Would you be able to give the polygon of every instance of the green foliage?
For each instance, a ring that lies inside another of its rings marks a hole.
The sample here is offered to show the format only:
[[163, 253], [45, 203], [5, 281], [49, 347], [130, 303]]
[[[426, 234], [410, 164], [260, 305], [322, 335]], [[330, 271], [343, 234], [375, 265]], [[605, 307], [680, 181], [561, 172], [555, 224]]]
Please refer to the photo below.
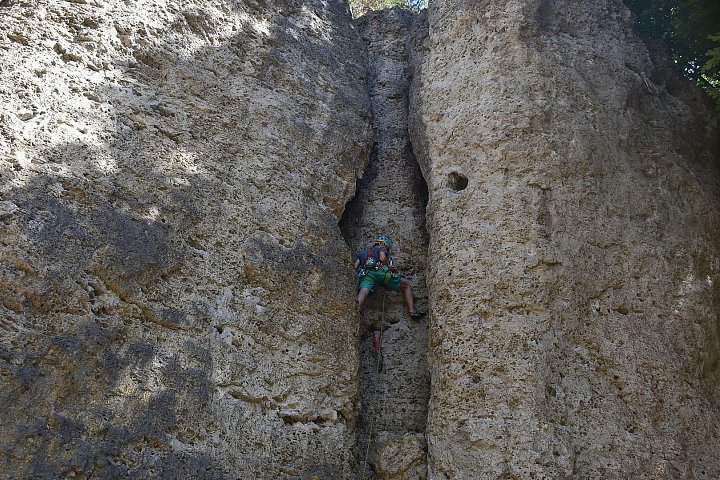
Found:
[[[709, 86], [706, 90], [715, 102], [716, 107], [712, 120], [713, 126], [720, 125], [720, 46], [718, 46], [708, 51], [708, 55], [709, 59], [706, 61], [701, 69], [701, 77]], [[720, 38], [720, 34], [708, 36], [710, 39], [720, 45]]]
[[720, 34], [710, 35], [707, 37], [718, 45], [707, 52], [708, 60], [703, 65], [701, 69], [701, 77], [713, 86], [717, 90], [713, 92], [717, 98], [720, 98]]
[[350, 0], [349, 2], [354, 17], [358, 17], [370, 11], [391, 8], [397, 6], [408, 8], [414, 11], [418, 11], [427, 7], [427, 0]]
[[[705, 64], [702, 70], [705, 72], [714, 70], [720, 66], [720, 46], [718, 46], [708, 51], [709, 60]], [[720, 34], [715, 35], [710, 35], [709, 38], [712, 41], [716, 42], [720, 45]]]
[[670, 49], [674, 60], [682, 69], [685, 75], [704, 89], [716, 102], [716, 122], [720, 116], [720, 0], [624, 0], [630, 8], [636, 14], [639, 27], [642, 33], [648, 37], [664, 40]]

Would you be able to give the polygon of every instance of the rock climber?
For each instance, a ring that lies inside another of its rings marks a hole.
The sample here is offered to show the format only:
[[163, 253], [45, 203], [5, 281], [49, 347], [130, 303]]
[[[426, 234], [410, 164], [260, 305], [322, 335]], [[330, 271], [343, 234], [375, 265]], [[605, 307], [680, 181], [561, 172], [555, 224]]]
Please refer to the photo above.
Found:
[[387, 235], [380, 235], [374, 242], [372, 246], [358, 253], [353, 264], [359, 276], [358, 309], [362, 307], [370, 292], [374, 292], [377, 286], [383, 286], [393, 291], [401, 290], [411, 318], [418, 319], [424, 316], [428, 311], [415, 308], [413, 292], [409, 282], [393, 271], [394, 268], [390, 254], [392, 249], [392, 241]]

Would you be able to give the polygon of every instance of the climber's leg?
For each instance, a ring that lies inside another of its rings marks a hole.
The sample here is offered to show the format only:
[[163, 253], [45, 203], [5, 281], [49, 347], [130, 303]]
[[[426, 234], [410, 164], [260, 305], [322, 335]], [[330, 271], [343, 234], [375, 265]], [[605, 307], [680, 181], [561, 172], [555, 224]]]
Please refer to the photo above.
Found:
[[403, 279], [400, 283], [400, 289], [402, 293], [409, 312], [411, 315], [415, 311], [414, 304], [414, 296], [411, 285], [407, 281]]
[[363, 304], [365, 301], [370, 292], [370, 288], [364, 287], [359, 290], [357, 298], [358, 304], [358, 309], [362, 308]]
[[400, 290], [401, 290], [410, 315], [414, 319], [418, 319], [422, 317], [427, 314], [427, 310], [425, 310], [418, 308], [416, 309], [414, 302], [414, 294], [412, 288], [409, 283], [404, 279], [402, 279], [400, 285]]

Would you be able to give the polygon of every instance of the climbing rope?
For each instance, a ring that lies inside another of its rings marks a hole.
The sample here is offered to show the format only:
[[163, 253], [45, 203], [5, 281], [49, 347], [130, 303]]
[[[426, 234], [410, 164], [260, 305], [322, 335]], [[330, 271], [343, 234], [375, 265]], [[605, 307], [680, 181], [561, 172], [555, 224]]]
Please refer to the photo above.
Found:
[[[385, 311], [385, 306], [386, 292], [383, 290], [383, 296], [382, 311], [380, 323], [379, 338], [373, 334], [372, 341], [372, 345], [376, 352], [376, 358], [374, 371], [375, 375], [375, 380], [372, 393], [368, 405], [372, 406], [376, 397], [377, 392], [380, 381], [380, 369], [382, 354], [382, 342]], [[373, 411], [371, 416], [370, 427], [367, 438], [365, 456], [363, 461], [362, 472], [359, 478], [361, 480], [365, 480], [365, 471], [368, 464], [369, 457], [373, 432], [376, 424], [377, 416], [377, 411]]]

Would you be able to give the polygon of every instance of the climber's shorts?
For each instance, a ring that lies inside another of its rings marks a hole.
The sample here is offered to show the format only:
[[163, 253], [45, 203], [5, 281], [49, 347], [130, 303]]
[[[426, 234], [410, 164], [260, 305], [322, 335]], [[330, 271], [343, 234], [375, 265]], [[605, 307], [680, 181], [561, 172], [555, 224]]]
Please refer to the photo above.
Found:
[[380, 269], [382, 270], [369, 270], [365, 276], [359, 281], [359, 288], [368, 288], [369, 290], [374, 292], [377, 286], [384, 286], [391, 290], [400, 290], [401, 276], [386, 270]]

